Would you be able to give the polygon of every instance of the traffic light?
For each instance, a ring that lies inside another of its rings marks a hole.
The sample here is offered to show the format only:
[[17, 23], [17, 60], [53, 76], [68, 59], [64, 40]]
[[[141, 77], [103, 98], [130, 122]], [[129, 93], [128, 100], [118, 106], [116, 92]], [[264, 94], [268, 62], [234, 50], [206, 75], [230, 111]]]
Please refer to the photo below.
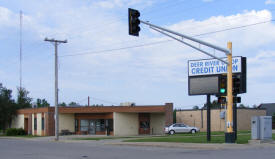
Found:
[[134, 9], [128, 8], [128, 13], [129, 29], [129, 35], [138, 36], [139, 36], [140, 27], [139, 26], [140, 22], [139, 18], [140, 14], [139, 11]]
[[226, 95], [227, 91], [227, 76], [226, 75], [222, 75], [220, 76], [219, 87], [219, 93], [222, 95]]
[[235, 75], [237, 76], [233, 76], [233, 94], [235, 94], [235, 95], [240, 93], [241, 91], [241, 76], [239, 75]]
[[234, 98], [233, 96], [233, 103], [241, 103], [241, 97], [239, 97], [235, 96]]
[[226, 104], [226, 97], [224, 96], [220, 96], [222, 97], [218, 97], [218, 103], [221, 104]]

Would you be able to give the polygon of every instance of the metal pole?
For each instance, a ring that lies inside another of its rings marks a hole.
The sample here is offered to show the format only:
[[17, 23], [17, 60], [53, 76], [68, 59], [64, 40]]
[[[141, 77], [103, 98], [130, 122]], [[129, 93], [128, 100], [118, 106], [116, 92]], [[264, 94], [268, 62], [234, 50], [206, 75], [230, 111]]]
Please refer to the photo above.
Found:
[[59, 139], [59, 123], [58, 108], [58, 47], [57, 49], [58, 44], [55, 40], [54, 45], [55, 43], [55, 140], [58, 141]]
[[227, 132], [225, 134], [225, 142], [228, 143], [233, 143], [235, 142], [234, 138], [233, 125], [233, 104], [232, 87], [232, 42], [228, 42], [227, 46], [230, 51], [230, 54], [227, 55], [228, 59], [227, 70], [227, 124], [226, 122]]
[[207, 52], [188, 43], [184, 42], [183, 40], [177, 39], [177, 38], [170, 35], [164, 32], [153, 27], [150, 28], [152, 29], [169, 37], [173, 38], [173, 39], [178, 41], [190, 47], [192, 47], [192, 48], [197, 50], [205, 54], [221, 61], [227, 64], [228, 64], [228, 62], [222, 59]]
[[88, 95], [88, 106], [90, 106], [90, 97]]
[[20, 11], [20, 91], [22, 88], [22, 11]]
[[207, 98], [207, 141], [211, 141], [211, 110], [210, 109], [211, 105], [211, 101], [210, 100], [211, 97], [208, 93]]
[[148, 25], [152, 27], [154, 27], [165, 31], [179, 36], [190, 40], [196, 42], [207, 46], [223, 52], [227, 54], [230, 54], [230, 50], [223, 48], [222, 48], [218, 46], [213, 45], [209, 43], [202, 41], [186, 35], [170, 30], [156, 25], [152, 24], [151, 23], [140, 20], [141, 23]]
[[234, 138], [236, 142], [237, 139], [237, 103], [233, 103], [233, 124]]

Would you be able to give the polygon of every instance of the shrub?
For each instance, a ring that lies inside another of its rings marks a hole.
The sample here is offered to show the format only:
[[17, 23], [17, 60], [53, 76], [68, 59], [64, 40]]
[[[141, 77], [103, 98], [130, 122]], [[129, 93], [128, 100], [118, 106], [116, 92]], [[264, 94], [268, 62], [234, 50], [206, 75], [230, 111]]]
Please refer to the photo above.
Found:
[[26, 135], [26, 131], [25, 133], [24, 129], [20, 128], [10, 128], [6, 130], [6, 135], [9, 136], [15, 136], [22, 135]]

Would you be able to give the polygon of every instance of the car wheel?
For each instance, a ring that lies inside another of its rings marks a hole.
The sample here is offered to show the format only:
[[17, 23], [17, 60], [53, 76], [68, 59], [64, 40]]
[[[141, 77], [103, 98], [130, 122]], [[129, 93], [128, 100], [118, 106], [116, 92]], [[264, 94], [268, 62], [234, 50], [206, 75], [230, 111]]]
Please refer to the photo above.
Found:
[[192, 134], [195, 134], [196, 132], [195, 128], [194, 130], [193, 128], [191, 131]]
[[175, 134], [175, 131], [174, 130], [170, 130], [169, 133], [171, 135]]

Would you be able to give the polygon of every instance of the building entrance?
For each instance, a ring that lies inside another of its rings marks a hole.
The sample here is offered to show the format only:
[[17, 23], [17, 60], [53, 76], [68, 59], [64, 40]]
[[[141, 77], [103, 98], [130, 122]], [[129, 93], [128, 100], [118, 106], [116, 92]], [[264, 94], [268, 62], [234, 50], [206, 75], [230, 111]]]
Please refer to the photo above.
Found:
[[91, 135], [96, 134], [95, 121], [96, 120], [90, 120], [89, 123], [89, 134], [93, 134]]

